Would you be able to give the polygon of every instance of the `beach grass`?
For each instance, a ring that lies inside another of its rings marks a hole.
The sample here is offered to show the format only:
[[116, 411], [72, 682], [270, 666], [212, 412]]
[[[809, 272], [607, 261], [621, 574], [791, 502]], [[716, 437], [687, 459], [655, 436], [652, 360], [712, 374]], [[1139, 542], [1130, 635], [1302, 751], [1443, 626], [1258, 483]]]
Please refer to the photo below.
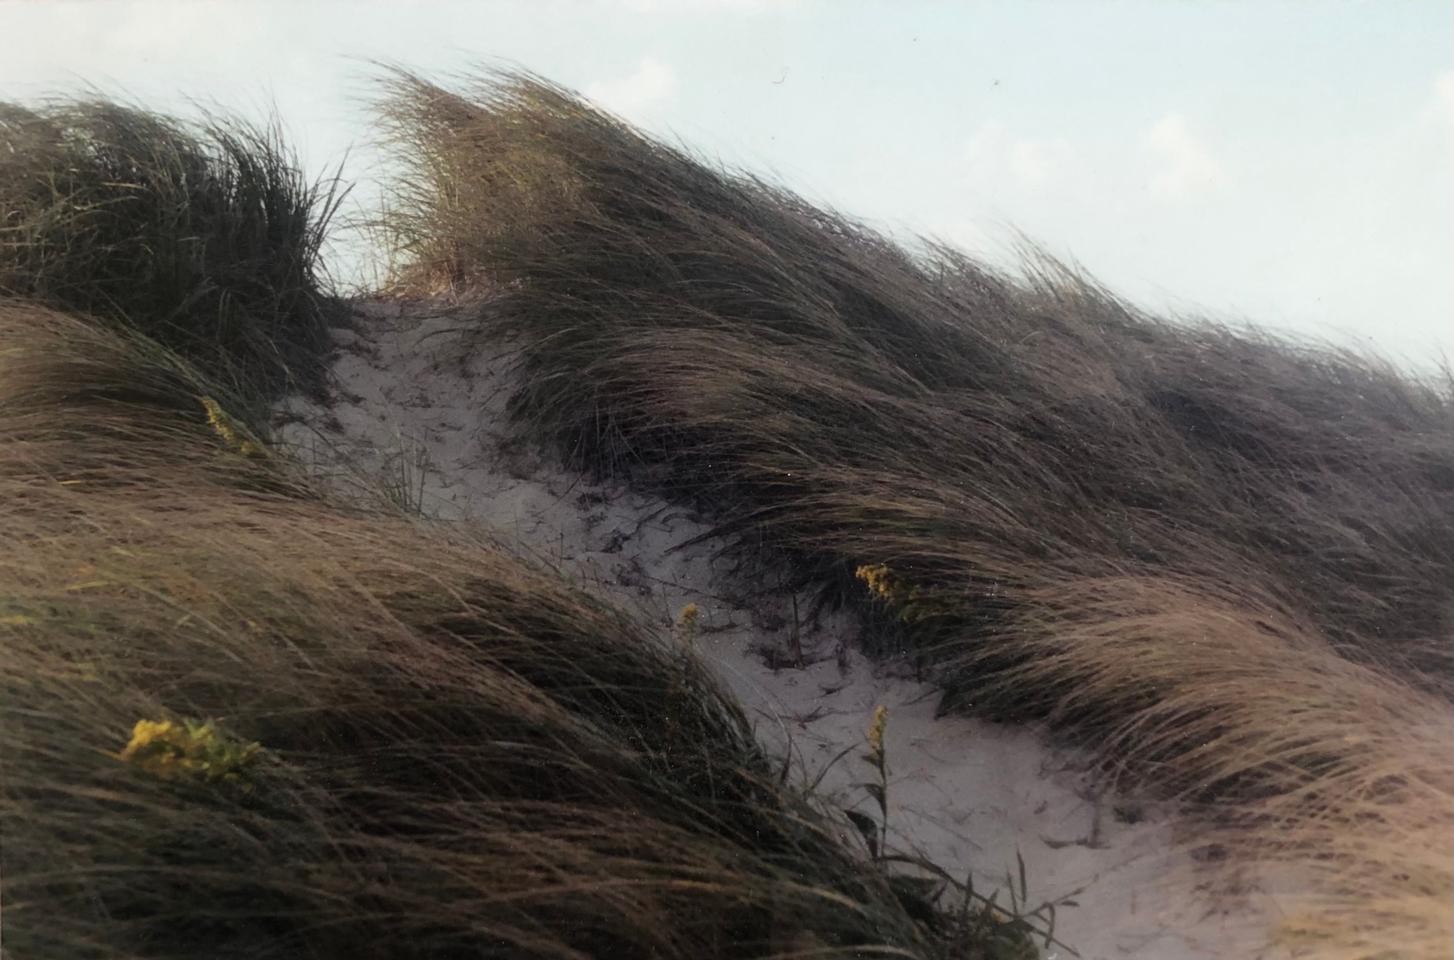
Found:
[[911, 249], [751, 174], [724, 170], [653, 138], [537, 76], [498, 70], [442, 85], [402, 70], [385, 77], [379, 115], [400, 174], [385, 214], [397, 252], [393, 290], [473, 302], [479, 340], [520, 351], [516, 421], [578, 468], [697, 506], [754, 558], [791, 572], [794, 584], [859, 610], [891, 649], [907, 646], [945, 689], [945, 708], [1010, 719], [1039, 718], [1100, 751], [1108, 770], [1188, 803], [1204, 849], [1229, 865], [1295, 879], [1278, 937], [1318, 958], [1446, 957], [1454, 920], [1454, 376], [1415, 377], [1374, 356], [1199, 319], [1153, 317], [1071, 268], [1032, 253], [1018, 271], [996, 270], [928, 239]]
[[236, 397], [275, 397], [294, 389], [317, 394], [322, 388], [328, 325], [344, 315], [330, 295], [321, 256], [334, 214], [346, 190], [336, 178], [308, 179], [276, 123], [260, 125], [218, 113], [199, 120], [178, 119], [99, 97], [58, 99], [30, 105], [0, 104], [0, 295], [22, 297], [138, 329], [190, 360]]
[[740, 712], [683, 644], [645, 632], [635, 620], [539, 565], [466, 533], [329, 500], [289, 461], [237, 423], [196, 366], [141, 334], [32, 303], [0, 303], [0, 612], [0, 739], [6, 953], [33, 958], [408, 957], [1023, 957], [1033, 925], [977, 899], [965, 916], [948, 915], [876, 864], [845, 819], [784, 779]]

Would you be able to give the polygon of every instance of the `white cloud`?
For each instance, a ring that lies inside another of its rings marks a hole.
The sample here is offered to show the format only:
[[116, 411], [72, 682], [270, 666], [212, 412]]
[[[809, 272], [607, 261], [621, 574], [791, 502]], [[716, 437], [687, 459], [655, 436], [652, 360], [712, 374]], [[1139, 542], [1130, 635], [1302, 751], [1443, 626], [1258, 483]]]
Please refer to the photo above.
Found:
[[1150, 129], [1142, 142], [1153, 158], [1153, 167], [1149, 183], [1151, 194], [1162, 198], [1177, 199], [1219, 188], [1225, 184], [1227, 178], [1222, 166], [1209, 149], [1195, 133], [1181, 114], [1173, 112], [1165, 116]]
[[630, 119], [635, 119], [674, 97], [677, 83], [676, 74], [672, 67], [652, 57], [644, 57], [630, 75], [613, 80], [592, 82], [585, 87], [586, 96], [602, 106]]
[[1064, 177], [1071, 165], [1072, 151], [1069, 142], [1058, 138], [1032, 138], [1016, 136], [1001, 123], [992, 121], [982, 125], [968, 141], [965, 148], [965, 156], [973, 183], [978, 189], [989, 189], [1004, 180], [1026, 192], [1037, 192], [1054, 185]]

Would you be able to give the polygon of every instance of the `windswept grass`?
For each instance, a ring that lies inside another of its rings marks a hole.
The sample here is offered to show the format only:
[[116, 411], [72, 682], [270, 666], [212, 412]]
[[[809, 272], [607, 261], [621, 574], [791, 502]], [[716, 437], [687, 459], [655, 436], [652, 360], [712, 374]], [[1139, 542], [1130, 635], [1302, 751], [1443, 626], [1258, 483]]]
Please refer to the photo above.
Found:
[[[622, 475], [711, 508], [724, 531], [775, 556], [831, 596], [879, 606], [946, 685], [955, 706], [1045, 716], [1105, 747], [1108, 761], [1208, 807], [1206, 840], [1304, 883], [1283, 926], [1287, 941], [1322, 958], [1447, 957], [1454, 921], [1454, 381], [1420, 382], [1373, 358], [1205, 323], [1179, 324], [1148, 316], [1062, 266], [1034, 259], [1021, 277], [1002, 276], [943, 246], [912, 255], [862, 226], [749, 176], [714, 170], [529, 75], [493, 74], [457, 93], [402, 72], [389, 79], [382, 117], [404, 171], [388, 216], [401, 256], [396, 285], [416, 292], [481, 291], [480, 334], [517, 343], [523, 372], [513, 411], [579, 468]], [[901, 593], [874, 597], [852, 575], [862, 566]]]
[[0, 103], [0, 294], [25, 297], [132, 326], [178, 352], [242, 395], [270, 395], [288, 388], [315, 390], [320, 385], [330, 305], [320, 279], [320, 251], [342, 192], [335, 181], [309, 182], [276, 130], [220, 117], [195, 125], [104, 100], [70, 100], [34, 107]]
[[209, 958], [722, 957], [1011, 957], [1024, 943], [975, 911], [974, 937], [912, 898], [848, 841], [853, 829], [780, 783], [780, 770], [757, 747], [747, 722], [682, 645], [643, 635], [629, 618], [512, 555], [401, 520], [333, 506], [290, 481], [281, 462], [244, 453], [202, 402], [206, 385], [184, 362], [139, 338], [29, 305], [0, 304], [0, 660], [0, 783], [6, 952], [25, 958]]

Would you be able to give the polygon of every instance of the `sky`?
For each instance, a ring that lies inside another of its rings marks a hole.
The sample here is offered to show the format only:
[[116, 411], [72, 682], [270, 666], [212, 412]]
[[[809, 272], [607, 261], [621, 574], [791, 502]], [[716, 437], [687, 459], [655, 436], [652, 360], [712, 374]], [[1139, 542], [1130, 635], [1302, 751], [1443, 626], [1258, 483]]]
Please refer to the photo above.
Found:
[[[1423, 367], [1454, 354], [1454, 10], [1451, 1], [1219, 0], [936, 2], [848, 0], [626, 0], [175, 2], [0, 0], [0, 35], [9, 39], [0, 67], [0, 97], [23, 102], [92, 85], [166, 111], [185, 112], [198, 100], [256, 117], [275, 106], [309, 170], [321, 172], [345, 160], [357, 204], [369, 204], [387, 175], [371, 148], [370, 101], [384, 60], [444, 79], [480, 64], [516, 63], [572, 88], [647, 129], [727, 165], [769, 175], [808, 197], [903, 237], [934, 235], [998, 265], [1012, 266], [1022, 237], [1082, 266], [1114, 291], [1151, 310], [1260, 326], [1374, 350]], [[341, 274], [358, 276], [358, 250], [341, 247]]]

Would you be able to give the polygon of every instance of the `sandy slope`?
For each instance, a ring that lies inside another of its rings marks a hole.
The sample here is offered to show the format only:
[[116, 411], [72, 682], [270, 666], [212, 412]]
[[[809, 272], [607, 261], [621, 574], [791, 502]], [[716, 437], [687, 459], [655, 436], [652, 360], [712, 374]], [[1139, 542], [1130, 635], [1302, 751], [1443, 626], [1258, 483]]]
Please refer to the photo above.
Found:
[[[1195, 864], [1175, 846], [1175, 814], [1107, 791], [1090, 777], [1084, 755], [1052, 744], [1039, 731], [955, 717], [935, 718], [936, 692], [897, 663], [870, 663], [854, 649], [855, 626], [833, 614], [800, 627], [804, 668], [794, 665], [792, 599], [733, 571], [714, 540], [681, 546], [707, 530], [701, 519], [663, 501], [567, 474], [552, 457], [513, 435], [502, 414], [511, 389], [511, 359], [505, 354], [460, 360], [458, 320], [422, 305], [360, 304], [361, 334], [340, 333], [335, 371], [340, 397], [330, 410], [295, 401], [285, 408], [283, 439], [340, 480], [382, 474], [411, 489], [426, 515], [450, 523], [480, 524], [519, 551], [535, 555], [669, 632], [684, 604], [695, 601], [703, 612], [694, 645], [753, 715], [765, 744], [792, 752], [798, 777], [815, 777], [846, 748], [861, 744], [875, 706], [887, 705], [891, 845], [920, 853], [956, 875], [972, 869], [978, 890], [1003, 885], [1023, 856], [1031, 902], [1058, 901], [1056, 934], [1085, 958], [1161, 960], [1255, 956], [1247, 948], [1267, 930], [1266, 894], [1217, 906], [1195, 890]], [[857, 750], [851, 749], [821, 780], [843, 805], [872, 810], [873, 800], [852, 785], [870, 778]], [[1065, 948], [1052, 946], [1045, 956], [1068, 956]]]

